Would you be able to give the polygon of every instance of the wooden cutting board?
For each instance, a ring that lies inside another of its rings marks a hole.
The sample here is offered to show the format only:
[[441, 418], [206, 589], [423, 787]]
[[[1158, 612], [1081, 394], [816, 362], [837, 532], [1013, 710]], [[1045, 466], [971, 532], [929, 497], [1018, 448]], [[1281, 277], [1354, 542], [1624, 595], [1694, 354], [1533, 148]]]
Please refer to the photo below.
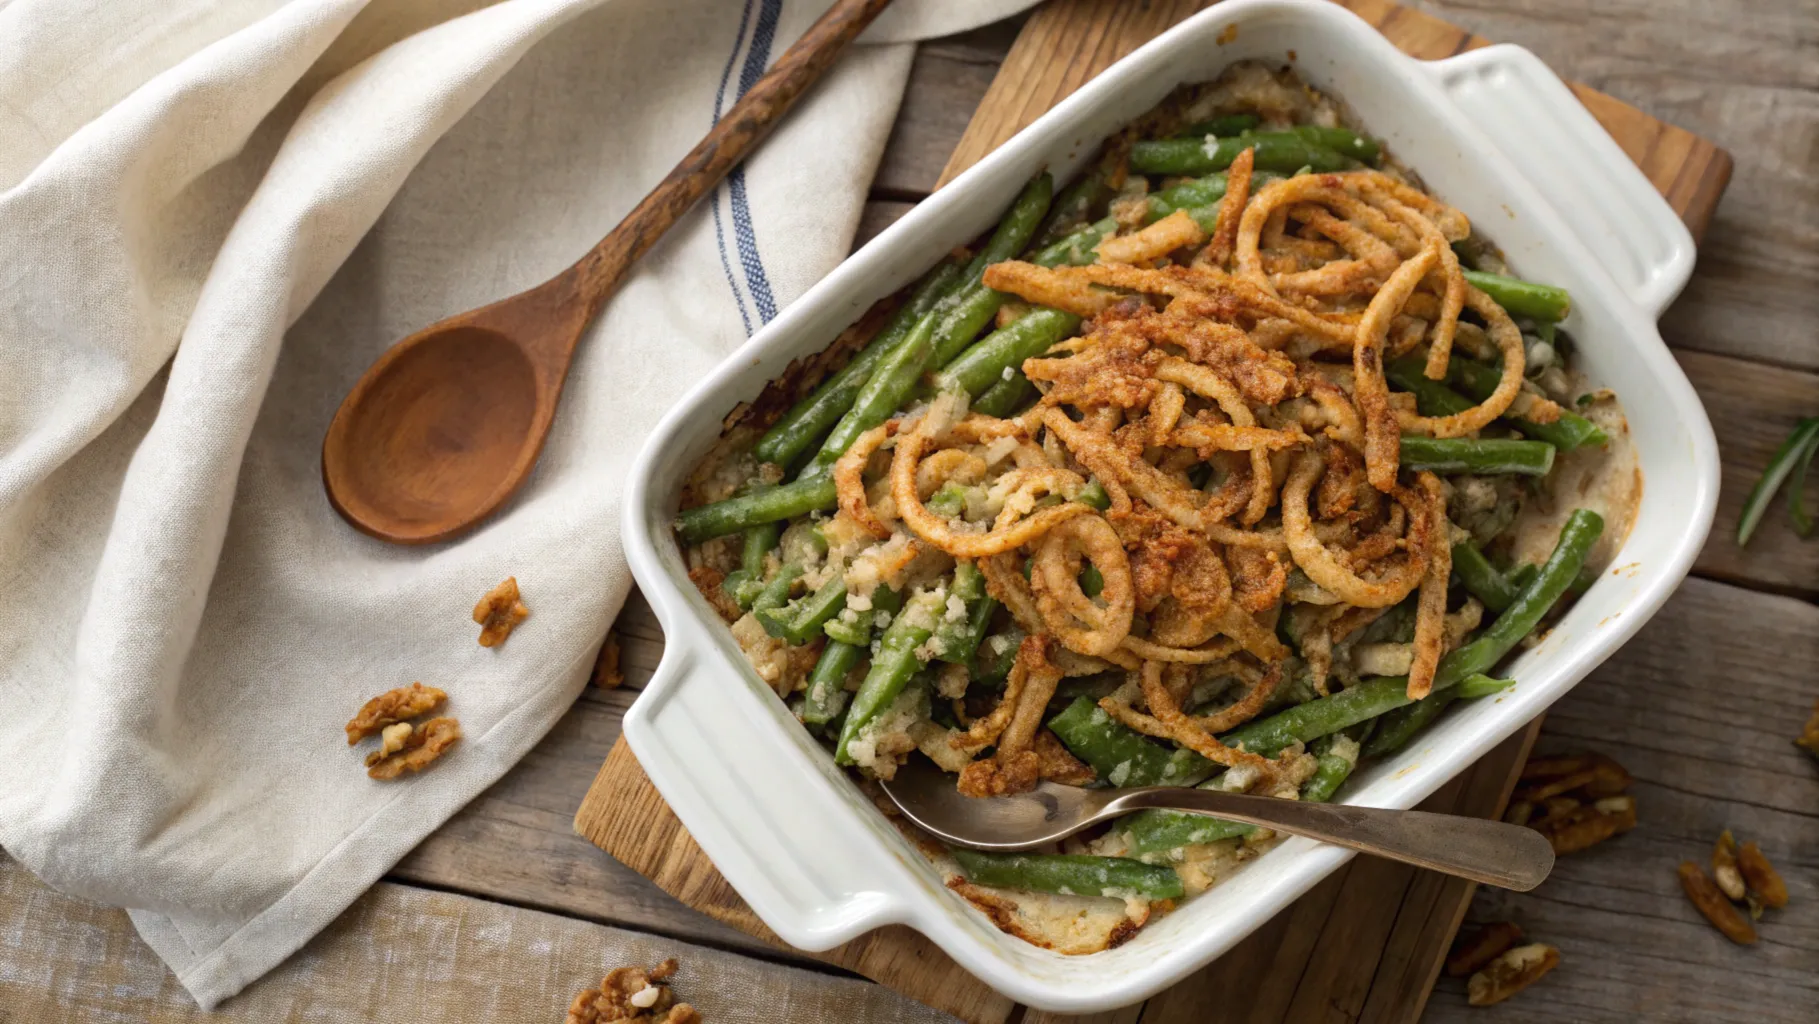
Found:
[[[1103, 1024], [1208, 1024], [1215, 1021], [1408, 1021], [1418, 1018], [1474, 890], [1473, 884], [1371, 858], [1356, 858], [1219, 960], [1147, 1003], [1089, 1018]], [[944, 184], [1125, 54], [1205, 6], [1212, 0], [1051, 0], [1027, 21], [941, 176]], [[576, 831], [686, 904], [752, 935], [780, 943], [718, 872], [668, 808], [621, 738], [613, 749], [575, 816]], [[975, 1024], [1002, 1024], [1021, 1011], [1024, 1024], [1072, 1019], [1019, 1008], [975, 979], [920, 934], [894, 925], [817, 956]], [[1711, 143], [1588, 88], [1573, 84], [1574, 91], [1685, 220], [1696, 240], [1702, 238], [1731, 172], [1731, 156]], [[1538, 719], [1435, 794], [1423, 807], [1432, 810], [1486, 816], [1500, 815], [1540, 726]], [[1489, 42], [1426, 14], [1383, 0], [1337, 0], [1373, 24], [1403, 51], [1422, 59], [1442, 59]]]

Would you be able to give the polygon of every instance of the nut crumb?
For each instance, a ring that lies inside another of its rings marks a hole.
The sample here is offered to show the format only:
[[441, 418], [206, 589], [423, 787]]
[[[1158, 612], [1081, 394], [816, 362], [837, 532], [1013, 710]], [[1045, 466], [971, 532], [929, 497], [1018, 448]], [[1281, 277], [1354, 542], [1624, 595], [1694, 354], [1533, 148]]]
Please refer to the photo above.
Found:
[[407, 772], [417, 772], [442, 756], [462, 735], [457, 719], [446, 717], [438, 717], [417, 725], [403, 741], [401, 749], [391, 754], [368, 759], [368, 776], [377, 780], [392, 780]]
[[1812, 714], [1809, 718], [1801, 734], [1796, 740], [1796, 744], [1805, 749], [1815, 757], [1819, 757], [1819, 702], [1816, 702]]
[[1502, 1002], [1533, 983], [1560, 963], [1560, 953], [1555, 947], [1537, 943], [1508, 950], [1489, 963], [1484, 969], [1472, 975], [1468, 982], [1468, 1003], [1473, 1006], [1487, 1006]]
[[622, 686], [626, 680], [620, 666], [622, 649], [616, 629], [609, 630], [598, 654], [592, 677], [592, 683], [603, 689], [614, 689]]
[[1451, 977], [1464, 977], [1477, 973], [1524, 938], [1522, 929], [1514, 923], [1505, 921], [1487, 924], [1469, 935], [1461, 935], [1456, 939], [1445, 963], [1445, 973]]
[[1723, 893], [1699, 865], [1691, 860], [1681, 862], [1678, 872], [1683, 888], [1689, 899], [1705, 918], [1731, 941], [1744, 945], [1754, 944], [1758, 939], [1754, 928], [1725, 897]]
[[598, 989], [584, 990], [575, 997], [568, 1011], [565, 1024], [608, 1024], [612, 1022], [638, 1022], [642, 1024], [700, 1024], [702, 1017], [689, 1004], [675, 1002], [670, 986], [662, 983], [678, 969], [678, 962], [672, 957], [648, 971], [635, 967], [616, 968], [604, 977]]
[[350, 746], [395, 724], [422, 715], [439, 707], [447, 698], [445, 691], [413, 681], [410, 687], [393, 689], [368, 701], [345, 727], [348, 742]]
[[520, 591], [515, 577], [508, 577], [482, 597], [474, 608], [472, 615], [473, 621], [483, 626], [478, 644], [489, 648], [502, 644], [516, 627], [528, 617], [529, 609], [520, 599]]

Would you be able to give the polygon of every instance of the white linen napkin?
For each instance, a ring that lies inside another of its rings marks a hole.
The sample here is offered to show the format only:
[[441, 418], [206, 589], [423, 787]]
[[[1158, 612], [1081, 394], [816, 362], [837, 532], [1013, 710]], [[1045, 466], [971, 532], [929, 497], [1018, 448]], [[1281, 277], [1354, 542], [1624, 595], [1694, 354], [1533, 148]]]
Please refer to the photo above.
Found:
[[[845, 256], [907, 77], [914, 39], [971, 28], [1026, 6], [1030, 0], [899, 0], [742, 169], [642, 262], [584, 340], [539, 469], [519, 497], [476, 532], [448, 545], [400, 549], [356, 534], [327, 505], [319, 476], [320, 439], [341, 397], [380, 351], [418, 327], [543, 281], [600, 238], [825, 7], [828, 0], [442, 0], [0, 0], [0, 584], [13, 612], [0, 636], [0, 846], [62, 891], [129, 908], [139, 931], [205, 1008], [233, 994], [297, 949], [435, 827], [514, 764], [569, 707], [630, 584], [618, 537], [620, 483], [644, 435], [668, 403]], [[434, 769], [390, 784], [369, 780], [340, 727], [369, 696], [416, 679], [446, 689], [466, 738]], [[481, 593], [514, 574], [533, 614], [502, 648], [481, 649], [468, 614]]]

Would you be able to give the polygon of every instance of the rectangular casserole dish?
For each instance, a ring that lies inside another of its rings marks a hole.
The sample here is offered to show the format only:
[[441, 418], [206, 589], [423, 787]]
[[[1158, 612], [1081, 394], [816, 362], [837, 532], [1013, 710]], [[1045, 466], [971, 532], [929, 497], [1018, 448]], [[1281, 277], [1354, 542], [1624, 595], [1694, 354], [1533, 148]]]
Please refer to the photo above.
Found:
[[1172, 29], [1098, 77], [867, 245], [785, 311], [694, 390], [658, 424], [632, 472], [624, 529], [633, 574], [663, 623], [668, 645], [661, 667], [625, 719], [625, 735], [642, 766], [699, 844], [765, 923], [792, 945], [819, 951], [893, 922], [915, 927], [988, 984], [1021, 1003], [1064, 1013], [1096, 1012], [1144, 999], [1220, 955], [1346, 860], [1349, 853], [1294, 837], [1112, 951], [1068, 958], [1006, 936], [944, 887], [938, 874], [875, 810], [752, 670], [729, 633], [691, 584], [670, 526], [682, 481], [719, 435], [725, 412], [752, 398], [794, 358], [819, 351], [876, 300], [906, 285], [949, 250], [987, 231], [1026, 180], [1045, 166], [1064, 182], [1092, 157], [1098, 143], [1184, 82], [1208, 80], [1237, 59], [1284, 62], [1342, 103], [1439, 197], [1463, 210], [1504, 251], [1515, 273], [1569, 288], [1576, 302], [1567, 326], [1579, 343], [1578, 368], [1595, 384], [1615, 388], [1627, 411], [1646, 483], [1635, 526], [1612, 566], [1539, 645], [1513, 662], [1515, 685], [1498, 698], [1455, 710], [1400, 753], [1353, 776], [1344, 802], [1411, 807], [1555, 701], [1633, 635], [1683, 579], [1711, 524], [1718, 483], [1716, 446], [1704, 410], [1653, 325], [1692, 271], [1692, 238], [1655, 190], [1559, 80], [1525, 49], [1497, 45], [1431, 64], [1405, 57], [1366, 23], [1326, 0], [1227, 0]]

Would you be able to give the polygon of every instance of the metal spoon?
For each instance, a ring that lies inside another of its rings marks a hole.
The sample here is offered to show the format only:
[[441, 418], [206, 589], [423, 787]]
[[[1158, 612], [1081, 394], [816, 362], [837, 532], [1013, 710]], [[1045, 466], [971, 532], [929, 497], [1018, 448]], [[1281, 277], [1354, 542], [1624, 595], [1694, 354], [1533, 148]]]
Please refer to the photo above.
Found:
[[1549, 841], [1534, 830], [1501, 822], [1454, 815], [1296, 801], [1194, 788], [1165, 787], [1086, 789], [1043, 782], [1030, 793], [994, 798], [973, 798], [958, 794], [952, 777], [921, 758], [914, 758], [881, 787], [908, 819], [927, 833], [951, 844], [992, 852], [1024, 850], [1061, 839], [1093, 824], [1143, 809], [1163, 809], [1205, 814], [1302, 836], [1515, 891], [1530, 891], [1548, 876], [1555, 858]]

